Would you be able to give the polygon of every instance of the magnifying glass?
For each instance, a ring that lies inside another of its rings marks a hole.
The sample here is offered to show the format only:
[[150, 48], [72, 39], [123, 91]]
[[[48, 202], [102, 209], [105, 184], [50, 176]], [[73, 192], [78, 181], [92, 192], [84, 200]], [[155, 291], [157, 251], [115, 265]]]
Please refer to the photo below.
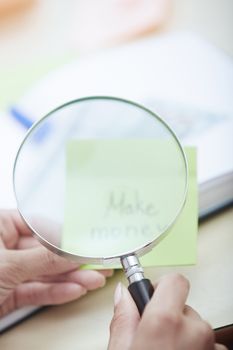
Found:
[[[82, 264], [97, 264], [106, 265], [114, 263], [121, 263], [129, 283], [129, 290], [141, 314], [154, 291], [151, 282], [145, 278], [138, 257], [148, 252], [168, 233], [184, 206], [187, 190], [187, 164], [185, 154], [177, 137], [167, 124], [159, 117], [149, 110], [136, 103], [119, 98], [98, 96], [84, 98], [69, 102], [52, 111], [31, 127], [18, 150], [14, 166], [14, 188], [18, 209], [24, 220], [41, 243], [54, 252]], [[106, 206], [112, 210], [106, 214]]]

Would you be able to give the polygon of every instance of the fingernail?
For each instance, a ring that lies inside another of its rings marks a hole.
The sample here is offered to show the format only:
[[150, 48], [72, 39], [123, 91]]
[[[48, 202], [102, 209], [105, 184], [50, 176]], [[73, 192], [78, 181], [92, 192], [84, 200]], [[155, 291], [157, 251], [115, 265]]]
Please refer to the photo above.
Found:
[[82, 295], [86, 295], [87, 294], [87, 290], [85, 288], [82, 292]]
[[108, 270], [106, 274], [106, 277], [112, 277], [114, 273], [114, 270]]
[[121, 282], [119, 282], [115, 290], [114, 297], [114, 306], [118, 306], [117, 305], [120, 301], [122, 294], [122, 286]]
[[104, 276], [99, 276], [103, 278], [99, 279], [99, 286], [100, 288], [105, 286], [106, 282], [106, 280]]
[[82, 296], [87, 294], [87, 290], [84, 288], [82, 288], [81, 292], [81, 296]]

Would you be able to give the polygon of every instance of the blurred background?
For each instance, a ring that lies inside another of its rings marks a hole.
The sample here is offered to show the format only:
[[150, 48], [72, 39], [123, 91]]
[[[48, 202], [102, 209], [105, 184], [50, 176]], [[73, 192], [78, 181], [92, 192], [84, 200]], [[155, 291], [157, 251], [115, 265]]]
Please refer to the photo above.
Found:
[[[204, 215], [209, 210], [233, 201], [233, 190], [231, 184], [233, 177], [232, 141], [233, 123], [233, 101], [232, 97], [233, 83], [233, 23], [232, 19], [233, 5], [232, 0], [26, 0], [0, 0], [0, 164], [4, 165], [0, 174], [0, 207], [11, 207], [15, 205], [11, 177], [14, 159], [19, 145], [27, 130], [33, 123], [56, 107], [70, 100], [92, 95], [111, 95], [136, 101], [148, 107], [167, 121], [184, 143], [198, 147], [198, 181], [200, 185], [217, 178], [223, 189], [220, 200], [216, 191], [218, 205], [215, 199], [206, 195], [206, 191], [213, 193], [208, 186], [199, 191], [199, 215]], [[213, 154], [223, 154], [217, 161]], [[219, 177], [225, 175], [227, 186]]]
[[2, 109], [14, 102], [38, 80], [52, 70], [72, 60], [99, 50], [150, 35], [157, 35], [177, 31], [191, 31], [199, 34], [232, 56], [233, 52], [233, 23], [232, 18], [233, 4], [231, 0], [101, 0], [0, 0], [0, 108]]

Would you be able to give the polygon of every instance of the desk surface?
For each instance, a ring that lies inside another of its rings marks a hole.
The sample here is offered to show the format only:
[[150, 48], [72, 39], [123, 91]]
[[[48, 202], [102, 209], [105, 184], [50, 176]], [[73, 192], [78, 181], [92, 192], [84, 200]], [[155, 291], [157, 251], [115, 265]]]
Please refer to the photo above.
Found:
[[[52, 349], [60, 350], [69, 349], [101, 350], [106, 348], [109, 334], [108, 329], [113, 311], [113, 297], [115, 286], [119, 280], [126, 284], [125, 278], [119, 270], [113, 277], [109, 279], [106, 286], [100, 290], [92, 292], [81, 299], [65, 305], [47, 308], [5, 333], [0, 337], [0, 348], [6, 350], [16, 349], [21, 350], [41, 350], [43, 341], [43, 350]], [[178, 271], [187, 276], [191, 283], [191, 291], [188, 303], [193, 307], [216, 328], [225, 325], [233, 323], [233, 300], [232, 296], [233, 284], [233, 257], [232, 253], [233, 239], [233, 207], [204, 222], [200, 226], [198, 238], [198, 262], [197, 266], [183, 267], [149, 268], [145, 271], [147, 276], [153, 280], [170, 271]]]

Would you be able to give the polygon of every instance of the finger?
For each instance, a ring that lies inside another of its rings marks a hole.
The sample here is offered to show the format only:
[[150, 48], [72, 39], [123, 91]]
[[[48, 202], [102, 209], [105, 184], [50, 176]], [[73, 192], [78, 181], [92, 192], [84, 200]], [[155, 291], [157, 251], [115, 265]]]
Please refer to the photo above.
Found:
[[78, 271], [74, 271], [54, 276], [46, 276], [39, 279], [40, 281], [47, 282], [71, 282], [76, 283], [82, 285], [85, 289], [89, 290], [93, 290], [104, 286], [106, 281], [105, 277], [100, 273], [98, 271], [86, 270], [76, 270]]
[[30, 283], [25, 283], [21, 285], [16, 288], [16, 307], [18, 308], [27, 305], [45, 305], [60, 304], [72, 301], [86, 294], [86, 289], [79, 285], [74, 283], [51, 283], [47, 284], [38, 282], [32, 282]]
[[200, 320], [202, 319], [200, 315], [190, 306], [189, 305], [185, 305], [184, 310], [184, 315], [195, 320]]
[[186, 278], [179, 274], [170, 274], [163, 277], [158, 283], [154, 293], [149, 303], [145, 309], [144, 314], [145, 318], [149, 312], [149, 317], [151, 317], [151, 313], [155, 313], [156, 311], [161, 312], [175, 313], [179, 312], [183, 312], [183, 311], [188, 294], [189, 290], [189, 283]]
[[14, 220], [12, 219], [12, 215], [14, 211], [10, 210], [1, 210], [0, 213], [0, 227], [1, 237], [4, 244], [7, 249], [13, 249], [15, 246], [18, 240], [18, 233], [14, 223]]
[[183, 317], [182, 323], [177, 323], [173, 324], [172, 330], [176, 333], [180, 333], [180, 338], [178, 335], [178, 341], [179, 341], [180, 347], [189, 349], [191, 345], [196, 345], [190, 348], [209, 350], [214, 350], [214, 333], [212, 328], [209, 323], [201, 319], [186, 319]]
[[[34, 229], [35, 227], [36, 231], [41, 233], [48, 241], [56, 246], [60, 245], [61, 231], [61, 226], [57, 223], [44, 217], [40, 217], [36, 216], [37, 217], [30, 217], [30, 224]], [[32, 235], [32, 231], [31, 230], [17, 210], [6, 210], [5, 217], [6, 215], [8, 219], [14, 227], [14, 228], [17, 233], [18, 238], [23, 236], [27, 236], [27, 237]]]
[[57, 222], [42, 216], [34, 216], [30, 217], [30, 224], [34, 229], [34, 230], [40, 234], [42, 238], [44, 238], [50, 243], [57, 247], [60, 247], [61, 243], [62, 235], [62, 225]]
[[114, 309], [114, 315], [110, 327], [110, 337], [108, 349], [111, 350], [117, 350], [128, 349], [134, 337], [140, 318], [136, 305], [130, 295], [128, 291], [122, 284], [118, 284], [115, 292], [114, 301], [115, 306]]
[[5, 249], [6, 248], [4, 243], [3, 236], [2, 232], [0, 230], [0, 249]]
[[78, 265], [75, 263], [58, 256], [45, 248], [41, 246], [39, 247], [23, 250], [6, 250], [0, 251], [1, 255], [0, 260], [4, 261], [4, 264], [0, 264], [0, 277], [2, 280], [5, 287], [9, 289], [14, 287], [21, 283], [29, 280], [34, 279], [38, 276], [47, 275], [53, 275], [63, 273], [77, 269]]
[[32, 235], [32, 231], [31, 230], [24, 220], [20, 214], [18, 210], [9, 210], [8, 213], [9, 214], [16, 229], [19, 234], [19, 235], [26, 236], [30, 236]]
[[107, 270], [99, 270], [97, 271], [103, 275], [103, 276], [108, 277], [112, 277], [114, 273], [114, 270], [110, 269], [105, 269]]
[[17, 244], [16, 248], [19, 249], [27, 249], [32, 248], [37, 246], [41, 246], [41, 244], [35, 237], [31, 236], [32, 237], [28, 236], [30, 237], [20, 237]]
[[229, 349], [225, 346], [221, 344], [215, 344], [214, 349], [215, 350], [227, 350]]

